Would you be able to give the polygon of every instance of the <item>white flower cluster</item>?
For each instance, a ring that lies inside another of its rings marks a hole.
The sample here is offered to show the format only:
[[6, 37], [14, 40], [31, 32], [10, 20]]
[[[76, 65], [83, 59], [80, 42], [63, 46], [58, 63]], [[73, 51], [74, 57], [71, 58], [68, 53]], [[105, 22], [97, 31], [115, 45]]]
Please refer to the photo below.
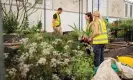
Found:
[[10, 53], [4, 53], [4, 58], [7, 58], [9, 54]]
[[24, 44], [22, 43], [27, 43], [29, 40], [29, 38], [22, 38], [20, 41], [20, 43]]
[[52, 75], [52, 80], [62, 80], [55, 74]]
[[52, 58], [51, 61], [50, 65], [52, 66], [50, 67], [56, 67], [57, 65], [57, 60], [54, 58]]
[[31, 57], [35, 51], [36, 52], [37, 47], [37, 43], [33, 42], [35, 43], [30, 44], [29, 47], [29, 53]]
[[32, 65], [23, 64], [25, 63], [20, 63], [19, 66], [20, 72], [21, 70], [21, 74], [24, 78], [25, 77], [27, 73], [30, 69], [28, 68]]
[[55, 41], [52, 41], [53, 46], [54, 45], [57, 45], [59, 43], [57, 42], [62, 42], [62, 40], [60, 39], [55, 39]]
[[70, 49], [69, 48], [69, 45], [65, 45], [64, 48], [66, 50]]
[[[48, 63], [50, 63], [50, 65], [48, 65], [50, 67], [54, 68], [58, 67], [59, 64], [62, 67], [68, 65], [70, 65], [68, 64], [74, 60], [71, 60], [75, 58], [71, 57], [71, 53], [72, 55], [73, 53], [77, 55], [76, 56], [80, 54], [81, 55], [85, 53], [81, 50], [79, 50], [80, 48], [80, 46], [77, 46], [77, 48], [74, 50], [71, 50], [71, 46], [70, 46], [72, 42], [74, 41], [70, 40], [65, 43], [65, 47], [64, 44], [64, 43], [63, 44], [64, 48], [63, 46], [64, 50], [63, 48], [64, 51], [63, 52], [57, 51], [55, 47], [53, 46], [55, 46], [59, 43], [62, 43], [63, 41], [60, 39], [56, 39], [49, 44], [49, 43], [43, 41], [39, 42], [37, 42], [40, 40], [42, 39], [42, 36], [40, 34], [36, 34], [34, 37], [38, 38], [36, 39], [39, 40], [36, 42], [32, 42], [27, 38], [22, 39], [22, 41], [24, 44], [24, 52], [23, 50], [21, 57], [20, 55], [19, 61], [21, 62], [19, 66], [20, 66], [20, 70], [22, 75], [23, 76], [25, 77], [27, 73], [30, 69], [30, 66], [32, 65], [25, 64], [25, 61], [30, 58], [30, 60], [37, 61], [32, 63], [32, 61], [30, 61], [30, 64], [35, 64], [33, 63], [37, 64], [32, 66], [38, 67], [39, 63], [40, 64], [44, 66], [47, 66], [47, 64]], [[60, 80], [58, 76], [57, 75], [53, 75], [53, 80]], [[78, 47], [78, 50], [76, 50], [77, 49]], [[41, 77], [40, 80], [42, 79]]]
[[14, 68], [10, 68], [12, 69], [6, 69], [11, 76], [15, 76], [16, 75], [16, 71], [18, 71]]
[[35, 39], [36, 37], [38, 41], [39, 40], [43, 39], [42, 35], [41, 35], [38, 33], [37, 33], [34, 35]]
[[25, 53], [21, 53], [23, 54], [19, 57], [21, 58], [18, 58], [19, 63], [20, 62], [24, 62], [29, 56], [29, 53], [27, 52]]
[[42, 42], [40, 45], [42, 49], [42, 54], [43, 56], [50, 55], [52, 50], [54, 49], [53, 46], [45, 42]]
[[62, 40], [60, 39], [55, 39], [56, 42], [62, 42]]
[[45, 65], [46, 61], [46, 58], [40, 58], [37, 63], [40, 64]]
[[71, 61], [69, 59], [65, 59], [64, 62], [66, 64], [67, 64]]
[[74, 41], [70, 40], [66, 42], [68, 43], [66, 44], [72, 43]]

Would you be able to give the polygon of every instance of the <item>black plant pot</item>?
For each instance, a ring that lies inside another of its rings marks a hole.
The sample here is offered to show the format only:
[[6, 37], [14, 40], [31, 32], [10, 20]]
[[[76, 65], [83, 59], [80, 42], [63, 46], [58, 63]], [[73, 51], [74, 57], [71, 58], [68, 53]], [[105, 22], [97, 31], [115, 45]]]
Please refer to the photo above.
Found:
[[64, 79], [61, 80], [72, 80], [72, 77], [70, 76], [65, 76]]
[[92, 54], [91, 53], [90, 49], [86, 49], [88, 55]]

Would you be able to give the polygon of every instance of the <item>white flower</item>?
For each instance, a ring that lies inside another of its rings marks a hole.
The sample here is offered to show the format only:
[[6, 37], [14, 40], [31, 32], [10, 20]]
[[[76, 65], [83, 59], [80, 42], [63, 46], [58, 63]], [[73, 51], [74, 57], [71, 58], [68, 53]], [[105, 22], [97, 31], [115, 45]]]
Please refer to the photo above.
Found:
[[33, 42], [31, 45], [31, 47], [37, 47], [37, 43]]
[[44, 38], [40, 35], [40, 36], [37, 37], [37, 40], [40, 40]]
[[31, 66], [23, 63], [20, 63], [19, 67], [20, 66], [21, 75], [25, 77], [27, 73], [30, 69], [28, 68]]
[[9, 54], [10, 53], [4, 53], [4, 58], [7, 58]]
[[54, 58], [52, 58], [51, 61], [53, 63], [55, 63], [57, 60]]
[[52, 75], [52, 80], [62, 80], [55, 74]]
[[22, 54], [19, 59], [20, 62], [24, 62], [28, 57], [30, 55], [27, 53], [22, 53]]
[[78, 51], [79, 54], [82, 55], [84, 54], [84, 51]]
[[71, 50], [75, 53], [79, 52], [76, 50], [75, 50]]
[[53, 46], [49, 44], [50, 45], [45, 46], [51, 50], [55, 48]]
[[35, 51], [34, 47], [30, 47], [29, 50], [29, 54], [33, 54], [36, 50]]
[[44, 80], [42, 76], [41, 76], [39, 80]]
[[8, 73], [13, 76], [17, 75], [16, 74], [16, 71], [18, 71], [14, 68], [10, 68], [12, 69], [7, 69]]
[[40, 36], [42, 36], [38, 33], [37, 33], [33, 36], [36, 37], [36, 38]]
[[77, 49], [80, 49], [80, 46], [77, 46]]
[[52, 44], [57, 45], [58, 43], [59, 42], [53, 41]]
[[38, 62], [36, 63], [41, 64], [45, 65], [46, 61], [46, 59], [44, 58], [40, 58]]
[[66, 42], [68, 43], [66, 44], [72, 43], [74, 41], [70, 40]]
[[35, 54], [37, 47], [37, 43], [32, 43], [31, 45], [30, 43], [29, 52], [30, 57], [34, 56], [33, 55], [34, 52]]
[[53, 51], [53, 55], [58, 56], [59, 56], [59, 52], [57, 51]]
[[63, 42], [62, 41], [61, 39], [55, 39], [55, 41], [59, 42]]
[[43, 55], [45, 56], [50, 54], [50, 49], [43, 49], [42, 52]]
[[19, 41], [22, 43], [27, 43], [29, 40], [29, 38], [23, 38]]
[[63, 55], [64, 57], [68, 57], [69, 55], [69, 53], [64, 53]]
[[65, 48], [64, 49], [66, 50], [70, 47], [67, 45], [63, 47]]
[[69, 63], [71, 61], [69, 59], [65, 59], [64, 61], [65, 63]]
[[46, 42], [42, 42], [41, 41], [40, 46], [44, 47], [43, 48], [47, 46], [49, 44]]
[[51, 61], [50, 65], [52, 66], [50, 67], [56, 67], [57, 61], [55, 58], [52, 58]]

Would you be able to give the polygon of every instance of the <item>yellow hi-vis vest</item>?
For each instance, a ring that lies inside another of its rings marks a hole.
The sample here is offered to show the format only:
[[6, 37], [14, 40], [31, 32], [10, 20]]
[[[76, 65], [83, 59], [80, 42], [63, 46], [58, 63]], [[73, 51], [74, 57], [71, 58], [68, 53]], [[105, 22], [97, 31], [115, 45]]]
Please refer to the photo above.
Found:
[[56, 21], [55, 19], [55, 24], [52, 23], [52, 27], [57, 26], [55, 27], [59, 27], [61, 24], [61, 22], [60, 17], [58, 13], [54, 13], [57, 15]]
[[104, 21], [99, 19], [100, 20], [96, 21], [98, 24], [99, 30], [99, 34], [101, 34], [93, 38], [93, 40], [92, 44], [108, 44], [108, 37], [107, 32], [106, 25]]

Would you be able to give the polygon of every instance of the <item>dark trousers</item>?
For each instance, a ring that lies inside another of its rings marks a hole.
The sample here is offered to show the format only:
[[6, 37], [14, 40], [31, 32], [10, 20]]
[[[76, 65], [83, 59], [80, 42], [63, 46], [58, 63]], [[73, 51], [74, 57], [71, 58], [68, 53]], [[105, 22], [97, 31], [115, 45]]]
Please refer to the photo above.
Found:
[[98, 67], [104, 60], [104, 49], [105, 45], [101, 44], [97, 45], [93, 45], [94, 57], [94, 63], [95, 67]]

